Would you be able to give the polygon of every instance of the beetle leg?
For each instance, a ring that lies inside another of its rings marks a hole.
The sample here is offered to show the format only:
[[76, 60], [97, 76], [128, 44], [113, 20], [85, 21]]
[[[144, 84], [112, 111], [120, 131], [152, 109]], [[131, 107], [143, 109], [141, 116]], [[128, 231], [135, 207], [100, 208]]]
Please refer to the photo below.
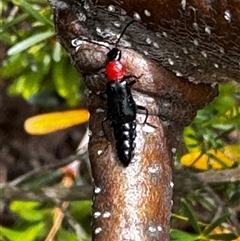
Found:
[[146, 115], [145, 119], [143, 123], [144, 124], [146, 124], [149, 113], [148, 115], [148, 111], [146, 107], [137, 105], [137, 109], [142, 110], [144, 110]]

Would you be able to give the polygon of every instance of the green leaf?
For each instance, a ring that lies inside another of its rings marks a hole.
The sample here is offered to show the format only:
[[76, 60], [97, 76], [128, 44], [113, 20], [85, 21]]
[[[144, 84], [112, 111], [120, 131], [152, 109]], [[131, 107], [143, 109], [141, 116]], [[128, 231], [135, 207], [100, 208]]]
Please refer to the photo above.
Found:
[[13, 201], [10, 206], [11, 211], [15, 213], [19, 216], [25, 220], [28, 220], [32, 222], [40, 221], [45, 217], [46, 213], [42, 211], [39, 211], [40, 205], [40, 203], [31, 201]]
[[7, 54], [9, 55], [13, 55], [17, 53], [21, 52], [27, 49], [32, 46], [36, 45], [36, 44], [49, 38], [55, 35], [56, 34], [52, 31], [48, 31], [38, 34], [32, 36], [23, 40], [24, 41], [19, 42], [8, 50]]
[[40, 73], [42, 74], [40, 75], [48, 75], [51, 70], [52, 64], [52, 60], [51, 55], [44, 50], [40, 50], [33, 53], [33, 65], [37, 66], [36, 67], [36, 71]]
[[53, 28], [53, 23], [49, 19], [44, 17], [39, 11], [40, 10], [37, 10], [33, 8], [33, 4], [29, 4], [25, 1], [27, 0], [13, 0], [13, 3], [18, 6], [24, 10], [24, 12], [26, 12], [36, 19], [36, 20], [40, 22], [44, 25], [46, 25], [52, 28]]
[[43, 232], [45, 227], [45, 223], [44, 222], [40, 222], [40, 223], [32, 225], [29, 225], [29, 226], [19, 230], [13, 229], [12, 228], [10, 229], [4, 227], [0, 227], [0, 233], [4, 235], [4, 236], [8, 238], [8, 240], [15, 241], [24, 241], [22, 240], [30, 241], [34, 241], [39, 240], [39, 238]]
[[209, 239], [214, 240], [222, 240], [220, 241], [226, 240], [231, 241], [237, 238], [238, 238], [238, 236], [232, 233], [222, 233], [220, 234], [212, 234], [208, 236]]
[[225, 125], [229, 124], [233, 124], [240, 125], [240, 111], [238, 114], [232, 117], [225, 120], [224, 123]]
[[181, 202], [184, 213], [188, 219], [190, 223], [196, 232], [200, 234], [202, 233], [201, 228], [199, 226], [195, 216], [190, 206], [186, 201], [187, 200], [182, 199]]
[[70, 63], [65, 60], [67, 59], [61, 59], [60, 62], [54, 64], [53, 67], [53, 78], [58, 94], [65, 99], [66, 99], [68, 104], [72, 106], [76, 105], [78, 103], [79, 97], [79, 85], [80, 87], [79, 75], [77, 72]]
[[11, 46], [14, 42], [15, 40], [16, 42], [16, 36], [11, 35], [7, 32], [4, 32], [0, 34], [0, 41], [6, 44], [7, 45]]
[[76, 202], [71, 202], [70, 211], [71, 215], [81, 224], [88, 234], [92, 233], [91, 232], [91, 218], [92, 202], [90, 201], [74, 201]]
[[236, 191], [235, 189], [231, 197], [230, 202], [234, 203], [235, 201], [237, 203], [240, 199], [240, 184], [237, 184]]
[[198, 137], [196, 133], [196, 132], [192, 126], [189, 126], [184, 129], [184, 140], [188, 149], [189, 152], [193, 152], [200, 151], [199, 146], [199, 142]]
[[196, 241], [200, 239], [200, 236], [196, 234], [192, 234], [178, 230], [174, 229], [172, 229], [170, 234], [171, 238], [171, 241], [178, 241], [176, 240], [183, 241]]
[[222, 223], [232, 214], [228, 213], [224, 215], [218, 219], [214, 222], [208, 225], [203, 232], [203, 234], [207, 235], [211, 233], [214, 229], [222, 224]]
[[43, 76], [36, 72], [28, 72], [30, 73], [21, 76], [14, 81], [10, 86], [8, 90], [9, 94], [12, 95], [21, 95], [25, 98], [29, 98], [30, 96], [34, 94], [40, 89]]
[[6, 29], [17, 24], [17, 23], [21, 22], [27, 18], [28, 16], [28, 14], [26, 13], [22, 13], [24, 14], [21, 14], [15, 17], [9, 21], [8, 19], [4, 22], [3, 23], [1, 27], [2, 27], [3, 31], [6, 31]]
[[61, 59], [62, 55], [61, 46], [59, 42], [56, 42], [54, 47], [53, 50], [52, 56], [54, 61], [57, 62], [59, 62]]
[[23, 74], [25, 69], [28, 65], [28, 58], [26, 54], [18, 54], [10, 56], [8, 59], [7, 59], [3, 61], [2, 67], [0, 70], [3, 77], [7, 78], [16, 76], [20, 74]]
[[55, 240], [60, 241], [78, 241], [76, 234], [71, 233], [61, 228], [62, 229], [59, 229], [57, 233], [56, 238]]

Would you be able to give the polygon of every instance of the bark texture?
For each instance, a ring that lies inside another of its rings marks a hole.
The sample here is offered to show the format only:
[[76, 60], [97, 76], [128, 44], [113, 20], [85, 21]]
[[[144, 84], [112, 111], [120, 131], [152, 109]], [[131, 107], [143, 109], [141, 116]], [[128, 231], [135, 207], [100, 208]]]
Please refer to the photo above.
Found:
[[[54, 12], [56, 31], [61, 43], [70, 54], [74, 65], [84, 76], [86, 85], [89, 89], [88, 94], [89, 110], [91, 114], [89, 125], [92, 132], [89, 148], [90, 159], [94, 181], [93, 214], [93, 240], [101, 241], [112, 240], [147, 240], [169, 240], [169, 223], [171, 211], [172, 177], [171, 167], [173, 154], [176, 150], [183, 128], [191, 122], [195, 116], [197, 111], [202, 108], [217, 95], [216, 83], [225, 80], [234, 80], [239, 81], [238, 77], [240, 72], [240, 41], [239, 37], [240, 25], [240, 3], [235, 1], [222, 1], [218, 3], [206, 1], [165, 1], [159, 0], [149, 1], [141, 0], [129, 1], [125, 0], [121, 1], [100, 0], [95, 2], [70, 0], [60, 1], [50, 0]], [[137, 133], [135, 155], [129, 167], [123, 168], [116, 155], [114, 139], [109, 123], [106, 135], [102, 132], [101, 122], [106, 115], [106, 104], [98, 98], [97, 92], [105, 90], [106, 80], [104, 69], [107, 60], [106, 53], [114, 46], [122, 30], [132, 19], [139, 20], [131, 24], [121, 39], [118, 46], [122, 51], [122, 61], [125, 65], [128, 73], [138, 77], [138, 82], [131, 88], [137, 105], [145, 106], [149, 111], [149, 117], [145, 126], [141, 125], [145, 117], [144, 115], [137, 115]], [[105, 48], [102, 43], [107, 44]]]

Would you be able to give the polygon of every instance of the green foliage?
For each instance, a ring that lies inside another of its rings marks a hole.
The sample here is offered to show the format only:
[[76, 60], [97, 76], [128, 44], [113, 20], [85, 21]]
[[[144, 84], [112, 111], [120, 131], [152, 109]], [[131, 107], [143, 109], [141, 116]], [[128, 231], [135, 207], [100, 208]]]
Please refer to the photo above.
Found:
[[240, 94], [240, 89], [236, 86], [230, 83], [220, 85], [219, 90], [219, 95], [212, 103], [202, 110], [198, 111], [197, 115], [193, 122], [184, 131], [184, 135], [185, 141], [189, 151], [195, 148], [205, 150], [212, 148], [216, 149], [225, 145], [224, 139], [228, 134], [234, 130], [240, 130], [240, 107], [236, 96]]
[[[220, 85], [220, 92], [218, 97], [208, 106], [204, 109], [199, 111], [195, 119], [190, 126], [186, 127], [184, 131], [184, 139], [186, 147], [189, 153], [195, 153], [200, 152], [203, 156], [204, 154], [208, 155], [208, 160], [213, 159], [217, 162], [224, 168], [231, 166], [229, 158], [239, 164], [240, 160], [240, 153], [239, 142], [235, 143], [228, 143], [229, 137], [231, 133], [240, 131], [240, 109], [239, 102], [237, 97], [240, 93], [240, 88], [231, 83]], [[194, 156], [189, 155], [190, 158]], [[216, 152], [220, 150], [222, 152]], [[210, 163], [208, 167], [211, 167]]]
[[48, 228], [51, 224], [49, 218], [51, 213], [49, 208], [45, 207], [40, 204], [36, 202], [24, 202], [13, 201], [10, 206], [11, 211], [18, 215], [18, 222], [14, 226], [14, 228], [10, 228], [0, 227], [0, 231], [2, 235], [12, 241], [19, 241], [23, 240], [32, 241], [43, 240], [44, 237]]
[[[240, 131], [240, 114], [239, 97], [240, 91], [239, 87], [233, 83], [226, 83], [219, 86], [219, 96], [215, 98], [213, 102], [204, 109], [199, 111], [195, 119], [189, 126], [185, 128], [183, 137], [185, 146], [185, 154], [183, 148], [179, 153], [178, 157], [184, 165], [201, 170], [230, 168], [231, 166], [240, 167], [240, 146], [238, 138], [234, 139], [231, 135]], [[231, 183], [233, 184], [218, 185], [210, 191], [202, 190], [193, 190], [181, 204], [181, 216], [177, 215], [172, 215], [178, 219], [186, 221], [192, 226], [193, 230], [192, 234], [177, 230], [173, 230], [171, 236], [173, 240], [233, 240], [237, 238], [236, 234], [226, 230], [227, 233], [223, 232], [221, 225], [224, 223], [231, 223], [228, 218], [233, 214], [230, 207], [236, 205], [239, 201], [240, 194], [239, 183]], [[216, 199], [209, 195], [211, 192], [222, 200], [220, 201], [228, 207], [224, 210], [226, 214], [216, 218], [208, 224], [199, 222], [200, 218], [195, 213], [197, 209], [204, 210], [204, 212], [211, 213], [214, 217], [218, 211], [216, 204]], [[233, 223], [232, 227], [234, 231]]]
[[182, 240], [187, 241], [199, 241], [200, 236], [196, 234], [192, 234], [185, 232], [184, 232], [180, 230], [172, 229], [171, 232], [171, 240], [174, 241], [184, 241]]
[[71, 63], [69, 57], [64, 51], [56, 40], [52, 17], [52, 12], [47, 2], [38, 0], [33, 1], [19, 0], [8, 1], [4, 0], [2, 7], [6, 17], [2, 17], [1, 36], [0, 41], [9, 48], [7, 52], [7, 56], [4, 61], [0, 70], [4, 78], [14, 79], [8, 90], [10, 95], [15, 96], [19, 95], [27, 100], [31, 100], [31, 104], [36, 104], [34, 96], [38, 93], [56, 93], [67, 102], [68, 105], [73, 106], [77, 105], [83, 94], [83, 84], [77, 72]]
[[195, 233], [189, 233], [174, 229], [171, 230], [171, 240], [180, 241], [184, 240], [185, 241], [194, 241], [215, 240], [228, 240], [230, 241], [237, 238], [237, 235], [233, 233], [213, 233], [213, 231], [217, 228], [230, 217], [230, 213], [227, 214], [222, 216], [216, 220], [211, 223], [207, 225], [199, 222], [197, 216], [195, 215], [193, 210], [190, 204], [184, 199], [181, 201], [182, 207], [183, 217], [177, 217], [183, 220], [187, 220], [190, 223], [193, 228]]
[[201, 233], [201, 229], [197, 221], [197, 219], [193, 212], [193, 211], [188, 203], [184, 200], [182, 200], [182, 210], [185, 215], [188, 219], [194, 229], [196, 233]]
[[70, 209], [69, 211], [72, 215], [74, 219], [78, 221], [78, 222], [82, 224], [82, 226], [90, 236], [91, 232], [91, 228], [90, 227], [91, 219], [92, 201], [81, 201], [81, 205], [79, 205], [79, 202], [71, 202]]
[[[16, 224], [12, 228], [0, 227], [0, 232], [4, 238], [13, 241], [23, 241], [21, 240], [32, 241], [45, 240], [52, 226], [53, 222], [53, 218], [54, 206], [44, 205], [37, 202], [31, 202], [13, 201], [10, 206], [11, 211], [18, 216], [18, 220]], [[69, 215], [68, 219], [73, 221], [68, 223], [59, 229], [56, 236], [57, 241], [64, 240], [75, 241], [80, 240], [89, 241], [90, 239], [89, 234], [81, 234], [78, 238], [76, 234], [77, 233], [73, 228], [77, 226], [74, 223], [73, 212], [77, 217], [78, 225], [84, 225], [90, 227], [90, 215], [91, 201], [82, 201], [80, 202], [74, 202], [74, 208], [70, 208]]]

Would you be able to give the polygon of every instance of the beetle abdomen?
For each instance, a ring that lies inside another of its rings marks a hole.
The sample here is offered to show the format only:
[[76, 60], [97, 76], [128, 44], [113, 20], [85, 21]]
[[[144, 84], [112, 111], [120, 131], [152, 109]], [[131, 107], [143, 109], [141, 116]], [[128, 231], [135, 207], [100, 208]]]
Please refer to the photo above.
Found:
[[114, 129], [114, 135], [116, 143], [116, 148], [118, 156], [119, 159], [124, 166], [128, 166], [132, 159], [134, 155], [135, 142], [136, 134], [136, 126], [135, 119], [133, 122], [121, 124], [112, 123], [113, 131]]

